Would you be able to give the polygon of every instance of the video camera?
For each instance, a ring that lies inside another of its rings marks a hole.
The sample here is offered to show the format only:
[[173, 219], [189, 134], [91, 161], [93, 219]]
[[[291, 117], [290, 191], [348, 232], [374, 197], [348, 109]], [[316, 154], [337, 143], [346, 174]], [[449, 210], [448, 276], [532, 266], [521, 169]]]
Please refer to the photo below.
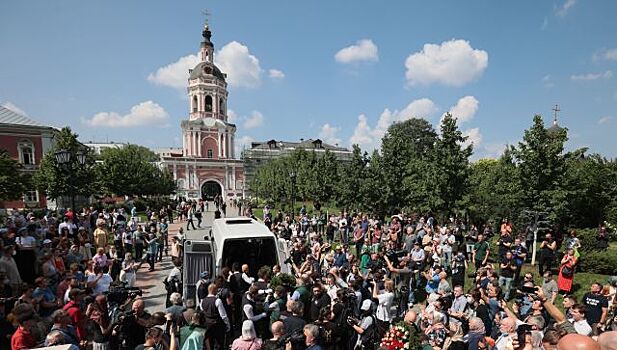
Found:
[[129, 299], [133, 299], [138, 296], [142, 296], [143, 293], [141, 289], [136, 287], [126, 287], [122, 286], [120, 287], [111, 287], [108, 292], [106, 292], [107, 299], [109, 303], [114, 303], [119, 305], [125, 303]]

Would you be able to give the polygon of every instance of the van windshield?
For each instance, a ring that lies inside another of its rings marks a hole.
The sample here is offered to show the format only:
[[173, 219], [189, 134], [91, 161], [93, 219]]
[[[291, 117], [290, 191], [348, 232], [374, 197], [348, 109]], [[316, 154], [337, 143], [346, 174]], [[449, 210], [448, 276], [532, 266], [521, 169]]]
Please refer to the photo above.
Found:
[[275, 242], [272, 237], [265, 237], [261, 238], [252, 238], [230, 239], [225, 239], [222, 257], [223, 266], [231, 267], [234, 262], [241, 264], [248, 264], [251, 276], [255, 276], [259, 268], [266, 265], [271, 267], [278, 264], [277, 257], [277, 252]]

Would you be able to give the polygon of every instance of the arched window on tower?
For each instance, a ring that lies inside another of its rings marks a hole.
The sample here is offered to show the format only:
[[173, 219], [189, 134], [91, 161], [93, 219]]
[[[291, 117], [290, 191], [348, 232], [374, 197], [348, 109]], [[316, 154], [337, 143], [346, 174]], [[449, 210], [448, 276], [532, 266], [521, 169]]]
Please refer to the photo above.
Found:
[[213, 104], [212, 97], [208, 95], [207, 95], [205, 99], [205, 111], [208, 112], [212, 112], [212, 102]]
[[198, 101], [196, 96], [193, 97], [193, 101], [192, 106], [193, 104], [192, 110], [194, 113], [198, 111]]
[[220, 114], [225, 115], [226, 115], [225, 104], [223, 99], [221, 97], [219, 100], [219, 110]]

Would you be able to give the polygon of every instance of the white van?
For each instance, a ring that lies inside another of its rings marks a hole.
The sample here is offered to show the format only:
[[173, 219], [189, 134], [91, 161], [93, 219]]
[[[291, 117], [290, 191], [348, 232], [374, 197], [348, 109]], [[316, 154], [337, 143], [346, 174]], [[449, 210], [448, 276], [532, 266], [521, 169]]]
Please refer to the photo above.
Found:
[[212, 278], [220, 273], [223, 267], [231, 267], [234, 262], [241, 264], [248, 264], [251, 276], [256, 277], [257, 270], [264, 265], [270, 266], [281, 265], [281, 272], [289, 272], [289, 265], [284, 263], [289, 255], [289, 249], [287, 243], [284, 239], [276, 237], [264, 224], [247, 217], [238, 217], [234, 218], [225, 218], [213, 220], [212, 226], [199, 230], [186, 231], [184, 245], [183, 274], [183, 291], [184, 300], [194, 298], [195, 292], [195, 286], [201, 272], [208, 271]]

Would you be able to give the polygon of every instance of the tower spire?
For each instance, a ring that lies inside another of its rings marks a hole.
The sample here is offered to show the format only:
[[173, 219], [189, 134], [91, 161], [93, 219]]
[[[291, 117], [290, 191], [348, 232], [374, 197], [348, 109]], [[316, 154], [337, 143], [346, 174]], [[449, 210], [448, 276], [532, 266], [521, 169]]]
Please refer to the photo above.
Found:
[[213, 43], [211, 41], [211, 36], [212, 34], [210, 30], [209, 23], [209, 18], [211, 14], [207, 9], [202, 11], [202, 13], [205, 17], [204, 22], [204, 26], [202, 32], [203, 40], [200, 46], [200, 56], [202, 62], [208, 62], [213, 63], [214, 47]]
[[559, 106], [557, 103], [552, 109], [554, 113], [553, 125], [558, 125], [558, 113], [560, 110]]

